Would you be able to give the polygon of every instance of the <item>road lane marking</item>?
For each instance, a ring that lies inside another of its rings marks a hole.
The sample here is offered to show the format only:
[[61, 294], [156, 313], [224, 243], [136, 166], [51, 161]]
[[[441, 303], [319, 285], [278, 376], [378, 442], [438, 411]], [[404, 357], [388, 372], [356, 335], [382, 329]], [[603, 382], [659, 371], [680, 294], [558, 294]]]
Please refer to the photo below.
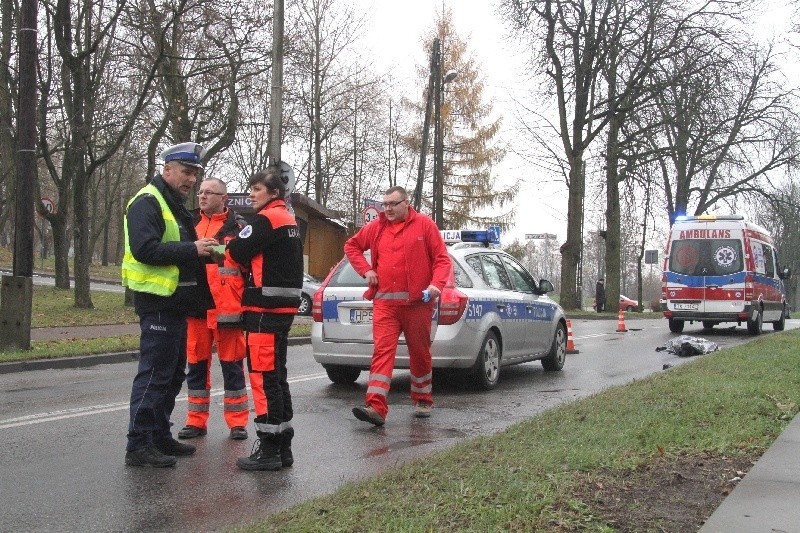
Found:
[[[75, 408], [28, 415], [4, 420], [0, 420], [0, 429], [6, 429], [43, 423], [91, 415], [125, 410], [129, 409], [129, 402], [113, 403]], [[318, 373], [299, 376], [288, 379], [288, 383], [297, 383], [327, 378], [327, 373]], [[216, 388], [211, 391], [211, 397], [220, 396], [224, 394], [224, 389]], [[186, 394], [180, 394], [175, 401], [185, 401], [187, 398]]]

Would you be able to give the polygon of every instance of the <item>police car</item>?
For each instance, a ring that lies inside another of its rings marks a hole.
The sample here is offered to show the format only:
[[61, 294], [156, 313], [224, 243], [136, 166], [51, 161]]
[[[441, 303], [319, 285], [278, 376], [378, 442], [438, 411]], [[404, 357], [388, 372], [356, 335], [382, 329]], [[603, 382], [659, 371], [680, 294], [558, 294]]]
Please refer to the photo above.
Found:
[[[566, 319], [562, 308], [546, 295], [555, 289], [549, 280], [542, 279], [537, 282], [520, 263], [497, 247], [499, 233], [494, 231], [450, 231], [442, 231], [453, 264], [449, 282], [442, 292], [433, 316], [432, 339], [432, 360], [434, 369], [463, 369], [478, 388], [487, 390], [496, 386], [503, 366], [539, 360], [546, 371], [560, 371], [565, 363], [567, 335]], [[341, 384], [356, 382], [362, 370], [369, 370], [373, 350], [372, 329], [372, 302], [362, 298], [368, 284], [352, 267], [345, 257], [331, 272], [313, 297], [311, 340], [314, 359], [322, 364], [332, 382]], [[394, 368], [410, 368], [407, 348], [401, 336]]]

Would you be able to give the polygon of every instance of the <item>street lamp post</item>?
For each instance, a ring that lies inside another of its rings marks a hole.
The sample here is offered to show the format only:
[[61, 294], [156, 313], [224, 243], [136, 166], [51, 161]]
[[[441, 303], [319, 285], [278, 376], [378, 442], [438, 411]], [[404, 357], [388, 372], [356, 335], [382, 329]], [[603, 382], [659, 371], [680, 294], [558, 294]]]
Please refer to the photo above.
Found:
[[434, 221], [440, 229], [444, 229], [443, 204], [443, 130], [441, 120], [441, 102], [445, 85], [454, 80], [457, 76], [457, 71], [453, 70], [448, 71], [442, 79], [441, 72], [441, 65], [439, 65], [438, 72], [434, 82], [434, 165], [433, 188]]

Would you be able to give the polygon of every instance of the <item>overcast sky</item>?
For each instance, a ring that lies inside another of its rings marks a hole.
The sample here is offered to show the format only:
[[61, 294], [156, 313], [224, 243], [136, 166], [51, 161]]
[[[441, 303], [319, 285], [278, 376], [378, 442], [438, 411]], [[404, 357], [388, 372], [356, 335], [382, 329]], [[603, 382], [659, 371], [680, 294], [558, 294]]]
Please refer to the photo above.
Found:
[[[507, 143], [515, 141], [518, 136], [514, 132], [513, 95], [521, 95], [525, 90], [525, 78], [520, 56], [506, 40], [506, 30], [501, 19], [496, 14], [496, 0], [451, 0], [445, 2], [453, 12], [453, 20], [457, 33], [467, 42], [485, 77], [487, 101], [492, 103], [496, 113], [504, 117], [504, 127], [500, 134], [500, 142]], [[441, 9], [442, 0], [406, 0], [399, 2], [384, 0], [352, 0], [363, 9], [368, 20], [366, 40], [367, 46], [375, 52], [377, 69], [392, 69], [392, 78], [400, 85], [411, 84], [402, 93], [414, 97], [418, 96], [416, 68], [429, 63], [429, 52], [423, 49], [420, 38], [432, 28], [437, 9]], [[503, 240], [505, 244], [514, 238], [524, 238], [525, 233], [555, 233], [562, 242], [566, 236], [566, 185], [525, 166], [518, 158], [510, 154], [497, 171], [509, 178], [523, 180], [523, 185], [518, 196], [516, 223]], [[792, 10], [786, 9], [786, 0], [770, 0], [765, 2], [761, 21], [757, 25], [766, 40], [776, 33], [783, 37], [788, 28], [788, 20]], [[587, 220], [586, 230], [591, 231], [591, 221]], [[786, 67], [796, 71], [793, 62]]]

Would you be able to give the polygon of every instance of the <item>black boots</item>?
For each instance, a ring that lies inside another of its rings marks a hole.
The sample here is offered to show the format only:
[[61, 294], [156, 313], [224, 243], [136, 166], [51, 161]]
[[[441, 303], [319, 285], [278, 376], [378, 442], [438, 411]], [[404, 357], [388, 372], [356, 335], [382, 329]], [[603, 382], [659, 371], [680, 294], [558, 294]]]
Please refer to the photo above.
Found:
[[294, 434], [293, 428], [288, 428], [278, 434], [262, 436], [254, 443], [253, 452], [249, 457], [241, 458], [237, 459], [237, 466], [245, 470], [265, 470], [274, 471], [279, 470], [283, 467], [291, 467], [294, 462], [293, 455], [291, 449], [291, 441]]
[[280, 449], [280, 453], [281, 463], [283, 467], [291, 467], [294, 462], [291, 446], [292, 437], [294, 436], [294, 429], [290, 427], [280, 433], [281, 440]]
[[266, 470], [273, 471], [280, 470], [282, 466], [281, 453], [281, 443], [282, 439], [280, 434], [268, 434], [258, 438], [254, 445], [252, 454], [248, 457], [241, 458], [237, 459], [237, 466], [245, 470], [257, 471]]

